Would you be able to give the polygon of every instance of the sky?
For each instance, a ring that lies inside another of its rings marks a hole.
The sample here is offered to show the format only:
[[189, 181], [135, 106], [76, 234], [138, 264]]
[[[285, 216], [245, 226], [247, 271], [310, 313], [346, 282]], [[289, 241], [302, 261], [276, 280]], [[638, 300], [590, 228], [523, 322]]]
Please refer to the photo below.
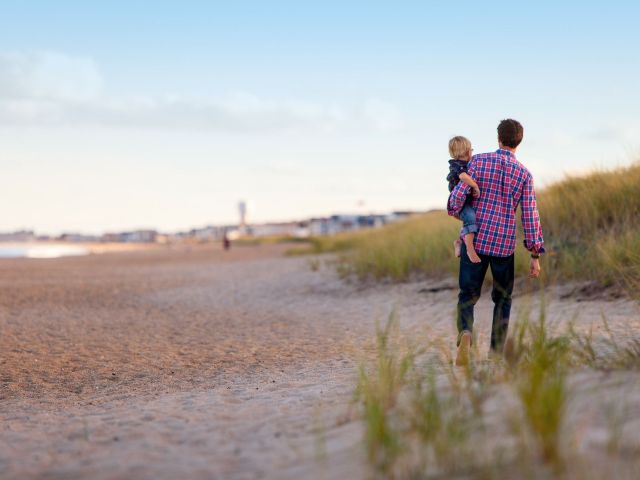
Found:
[[525, 127], [525, 138], [516, 155], [534, 175], [538, 189], [569, 174], [625, 165], [640, 157], [640, 3], [631, 1], [590, 2], [340, 1], [108, 1], [27, 1], [3, 3], [0, 19], [0, 176], [3, 186], [0, 207], [0, 232], [25, 228], [51, 234], [71, 231], [89, 233], [152, 227], [166, 232], [238, 221], [237, 201], [248, 201], [250, 222], [278, 221], [341, 213], [361, 213], [444, 208], [447, 196], [447, 140], [456, 134], [470, 137], [476, 153], [496, 150], [496, 126], [502, 118], [517, 118]]

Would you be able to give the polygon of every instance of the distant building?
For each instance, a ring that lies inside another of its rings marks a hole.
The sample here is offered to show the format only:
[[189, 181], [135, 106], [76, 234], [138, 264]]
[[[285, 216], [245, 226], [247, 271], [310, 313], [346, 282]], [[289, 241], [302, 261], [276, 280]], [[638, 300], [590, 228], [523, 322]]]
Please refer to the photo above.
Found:
[[367, 215], [349, 214], [338, 214], [323, 218], [313, 218], [309, 220], [309, 229], [310, 235], [315, 236], [334, 235], [341, 232], [351, 231], [369, 228], [377, 228], [383, 226], [419, 213], [421, 212], [398, 211], [387, 214], [371, 214]]
[[330, 222], [328, 218], [311, 218], [309, 221], [309, 231], [311, 236], [324, 236], [330, 234]]
[[101, 241], [113, 243], [155, 243], [158, 233], [154, 230], [137, 230], [137, 231], [114, 233], [106, 233], [101, 237]]
[[251, 225], [250, 231], [251, 235], [256, 237], [277, 236], [286, 236], [300, 238], [308, 237], [310, 235], [309, 222], [301, 221], [303, 222], [282, 222]]
[[390, 221], [395, 221], [410, 217], [411, 216], [419, 214], [425, 212], [407, 211], [395, 211], [388, 215]]
[[61, 241], [70, 242], [80, 242], [87, 243], [101, 241], [100, 237], [93, 235], [88, 235], [77, 233], [64, 233], [58, 237], [57, 236], [57, 240]]
[[122, 241], [119, 233], [106, 233], [102, 235], [101, 240], [102, 242], [109, 243], [115, 243], [120, 242]]
[[195, 239], [201, 242], [212, 241], [217, 241], [222, 239], [225, 231], [236, 227], [222, 226], [207, 226], [205, 227], [191, 230], [190, 235]]
[[34, 241], [36, 238], [34, 231], [28, 230], [23, 230], [21, 231], [0, 233], [0, 242], [25, 242]]
[[[120, 243], [126, 242], [133, 243], [160, 243], [164, 244], [179, 243], [196, 243], [217, 242], [221, 240], [226, 233], [228, 239], [233, 240], [243, 237], [254, 237], [285, 236], [299, 238], [333, 235], [343, 232], [380, 227], [422, 212], [406, 211], [396, 211], [386, 214], [337, 214], [326, 217], [316, 217], [306, 220], [286, 222], [277, 222], [249, 225], [247, 221], [247, 207], [246, 202], [242, 201], [238, 204], [240, 219], [239, 225], [211, 225], [180, 232], [159, 234], [156, 230], [144, 229], [132, 231], [106, 233], [100, 237], [75, 233], [64, 233], [55, 240], [71, 242], [94, 242], [98, 241]], [[0, 241], [11, 241], [15, 242], [32, 241], [42, 237], [36, 237], [33, 231], [24, 231], [0, 233]]]
[[140, 243], [154, 243], [156, 239], [157, 233], [155, 230], [137, 230], [139, 231], [127, 232], [123, 233], [124, 238], [123, 242]]

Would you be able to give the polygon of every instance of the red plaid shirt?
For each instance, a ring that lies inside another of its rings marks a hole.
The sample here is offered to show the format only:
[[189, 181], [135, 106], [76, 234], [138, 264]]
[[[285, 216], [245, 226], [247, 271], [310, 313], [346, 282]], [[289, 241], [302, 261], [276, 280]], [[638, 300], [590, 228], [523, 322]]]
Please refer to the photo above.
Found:
[[[468, 173], [478, 184], [481, 194], [472, 204], [475, 210], [479, 229], [475, 237], [474, 245], [478, 253], [491, 256], [506, 257], [514, 253], [516, 244], [516, 209], [520, 203], [521, 209], [525, 248], [537, 254], [544, 253], [544, 243], [537, 206], [532, 176], [528, 170], [518, 162], [514, 154], [506, 150], [499, 149], [494, 153], [476, 154], [469, 163]], [[449, 201], [449, 215], [457, 217], [465, 202], [466, 197], [470, 192], [470, 187], [460, 181], [451, 193]]]

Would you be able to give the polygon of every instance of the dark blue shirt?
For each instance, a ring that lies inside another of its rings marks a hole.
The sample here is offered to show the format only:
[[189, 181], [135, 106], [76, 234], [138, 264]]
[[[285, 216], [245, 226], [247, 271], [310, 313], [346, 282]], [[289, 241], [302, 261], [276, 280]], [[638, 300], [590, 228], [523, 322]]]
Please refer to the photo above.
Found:
[[448, 186], [450, 193], [453, 189], [460, 181], [459, 175], [462, 173], [468, 173], [468, 162], [466, 161], [454, 159], [449, 159], [449, 172], [447, 176]]

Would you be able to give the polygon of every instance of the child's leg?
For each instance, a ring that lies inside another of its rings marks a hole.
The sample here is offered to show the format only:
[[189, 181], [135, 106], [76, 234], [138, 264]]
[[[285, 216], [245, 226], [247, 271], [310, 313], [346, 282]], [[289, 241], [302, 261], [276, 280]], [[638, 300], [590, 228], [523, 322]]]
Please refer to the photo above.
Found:
[[460, 218], [463, 222], [463, 229], [464, 241], [467, 248], [467, 254], [470, 260], [474, 263], [480, 263], [481, 260], [474, 248], [474, 244], [475, 232], [477, 232], [478, 228], [474, 209], [469, 205], [465, 205], [460, 214]]
[[475, 250], [473, 242], [474, 241], [475, 233], [468, 233], [464, 235], [464, 240], [467, 252], [468, 258], [474, 263], [480, 263], [481, 259], [480, 258]]

